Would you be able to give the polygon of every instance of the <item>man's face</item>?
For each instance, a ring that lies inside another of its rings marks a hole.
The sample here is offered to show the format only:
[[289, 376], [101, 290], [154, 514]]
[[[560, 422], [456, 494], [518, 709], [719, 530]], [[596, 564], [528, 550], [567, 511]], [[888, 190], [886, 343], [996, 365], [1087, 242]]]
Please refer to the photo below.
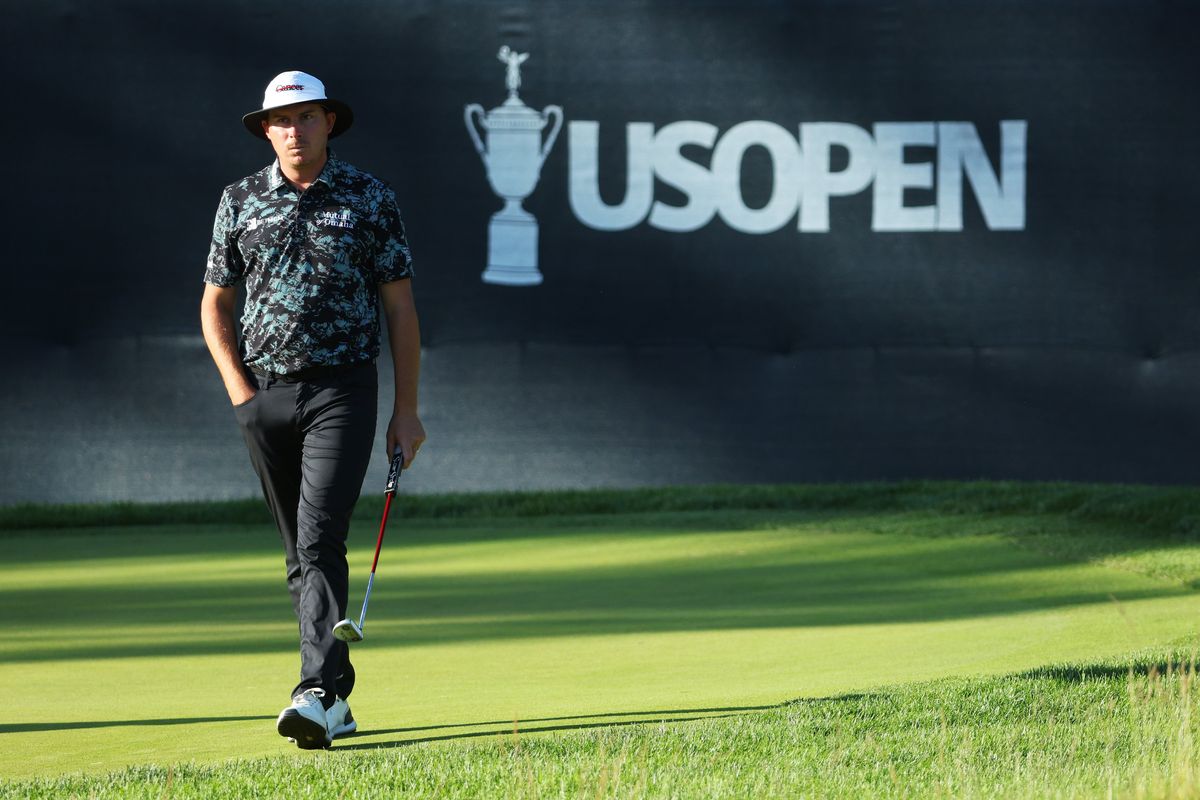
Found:
[[299, 168], [321, 162], [325, 155], [328, 136], [334, 125], [335, 114], [327, 111], [317, 103], [301, 103], [270, 110], [262, 123], [264, 131], [282, 165]]

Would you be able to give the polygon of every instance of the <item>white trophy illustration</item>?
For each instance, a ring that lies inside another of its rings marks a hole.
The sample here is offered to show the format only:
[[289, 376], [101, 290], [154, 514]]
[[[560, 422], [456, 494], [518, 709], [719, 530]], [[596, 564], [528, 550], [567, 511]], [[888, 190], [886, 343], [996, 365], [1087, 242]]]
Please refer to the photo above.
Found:
[[[538, 268], [538, 226], [536, 218], [522, 207], [522, 201], [532, 193], [539, 181], [541, 168], [556, 139], [563, 120], [561, 106], [549, 105], [539, 113], [524, 104], [517, 91], [521, 83], [520, 66], [528, 57], [529, 53], [517, 53], [504, 45], [497, 57], [507, 65], [506, 82], [509, 97], [502, 105], [485, 114], [482, 106], [474, 102], [464, 108], [464, 119], [474, 145], [482, 160], [493, 191], [505, 201], [505, 206], [490, 218], [488, 265], [482, 276], [483, 282], [514, 286], [528, 286], [540, 284], [544, 278]], [[555, 120], [543, 144], [542, 132], [551, 118]], [[486, 146], [476, 129], [475, 117], [485, 132]]]

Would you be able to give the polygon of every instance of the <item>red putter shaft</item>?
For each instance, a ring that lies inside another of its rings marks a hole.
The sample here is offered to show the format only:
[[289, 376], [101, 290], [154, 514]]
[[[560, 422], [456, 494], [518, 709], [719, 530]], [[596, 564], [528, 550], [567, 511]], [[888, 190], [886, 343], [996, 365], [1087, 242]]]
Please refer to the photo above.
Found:
[[386, 494], [385, 505], [379, 530], [377, 540], [371, 571], [372, 576], [375, 573], [378, 562], [390, 507], [394, 494], [394, 490]]

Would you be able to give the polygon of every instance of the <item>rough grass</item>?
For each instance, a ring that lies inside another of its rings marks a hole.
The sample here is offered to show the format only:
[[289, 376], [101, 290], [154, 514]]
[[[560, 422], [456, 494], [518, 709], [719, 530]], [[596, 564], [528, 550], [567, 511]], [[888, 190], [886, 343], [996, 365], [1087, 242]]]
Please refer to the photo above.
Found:
[[[725, 485], [655, 488], [405, 495], [391, 513], [408, 518], [496, 518], [741, 509], [745, 510], [918, 511], [960, 515], [1053, 514], [1082, 520], [1131, 524], [1146, 533], [1200, 536], [1200, 491], [1193, 488], [1059, 483], [910, 481], [890, 483], [800, 485]], [[269, 524], [269, 514], [260, 499], [219, 502], [121, 503], [98, 505], [19, 505], [0, 507], [0, 530], [190, 523]], [[356, 519], [378, 519], [383, 499], [370, 493], [362, 498], [355, 512]]]
[[0, 785], [0, 796], [34, 798], [206, 797], [425, 798], [736, 798], [759, 797], [893, 798], [934, 797], [977, 798], [1185, 798], [1200, 795], [1199, 711], [1193, 650], [1184, 648], [1093, 664], [1057, 666], [996, 678], [926, 682], [874, 693], [794, 702], [761, 711], [684, 723], [617, 725], [550, 736], [513, 733], [484, 740], [317, 754], [301, 761], [284, 756], [221, 764], [134, 768], [100, 777], [68, 777]]

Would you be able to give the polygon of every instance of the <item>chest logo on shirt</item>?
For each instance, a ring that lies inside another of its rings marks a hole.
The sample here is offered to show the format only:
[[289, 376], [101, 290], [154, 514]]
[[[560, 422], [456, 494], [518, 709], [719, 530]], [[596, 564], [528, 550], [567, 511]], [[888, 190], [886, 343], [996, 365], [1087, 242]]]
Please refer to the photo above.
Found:
[[354, 222], [349, 209], [342, 209], [337, 211], [325, 211], [317, 212], [315, 216], [315, 221], [319, 224], [323, 225], [349, 229], [354, 227]]
[[264, 218], [254, 217], [247, 219], [245, 223], [245, 231], [252, 232], [258, 228], [273, 224], [277, 224], [281, 218], [281, 215], [276, 214]]

